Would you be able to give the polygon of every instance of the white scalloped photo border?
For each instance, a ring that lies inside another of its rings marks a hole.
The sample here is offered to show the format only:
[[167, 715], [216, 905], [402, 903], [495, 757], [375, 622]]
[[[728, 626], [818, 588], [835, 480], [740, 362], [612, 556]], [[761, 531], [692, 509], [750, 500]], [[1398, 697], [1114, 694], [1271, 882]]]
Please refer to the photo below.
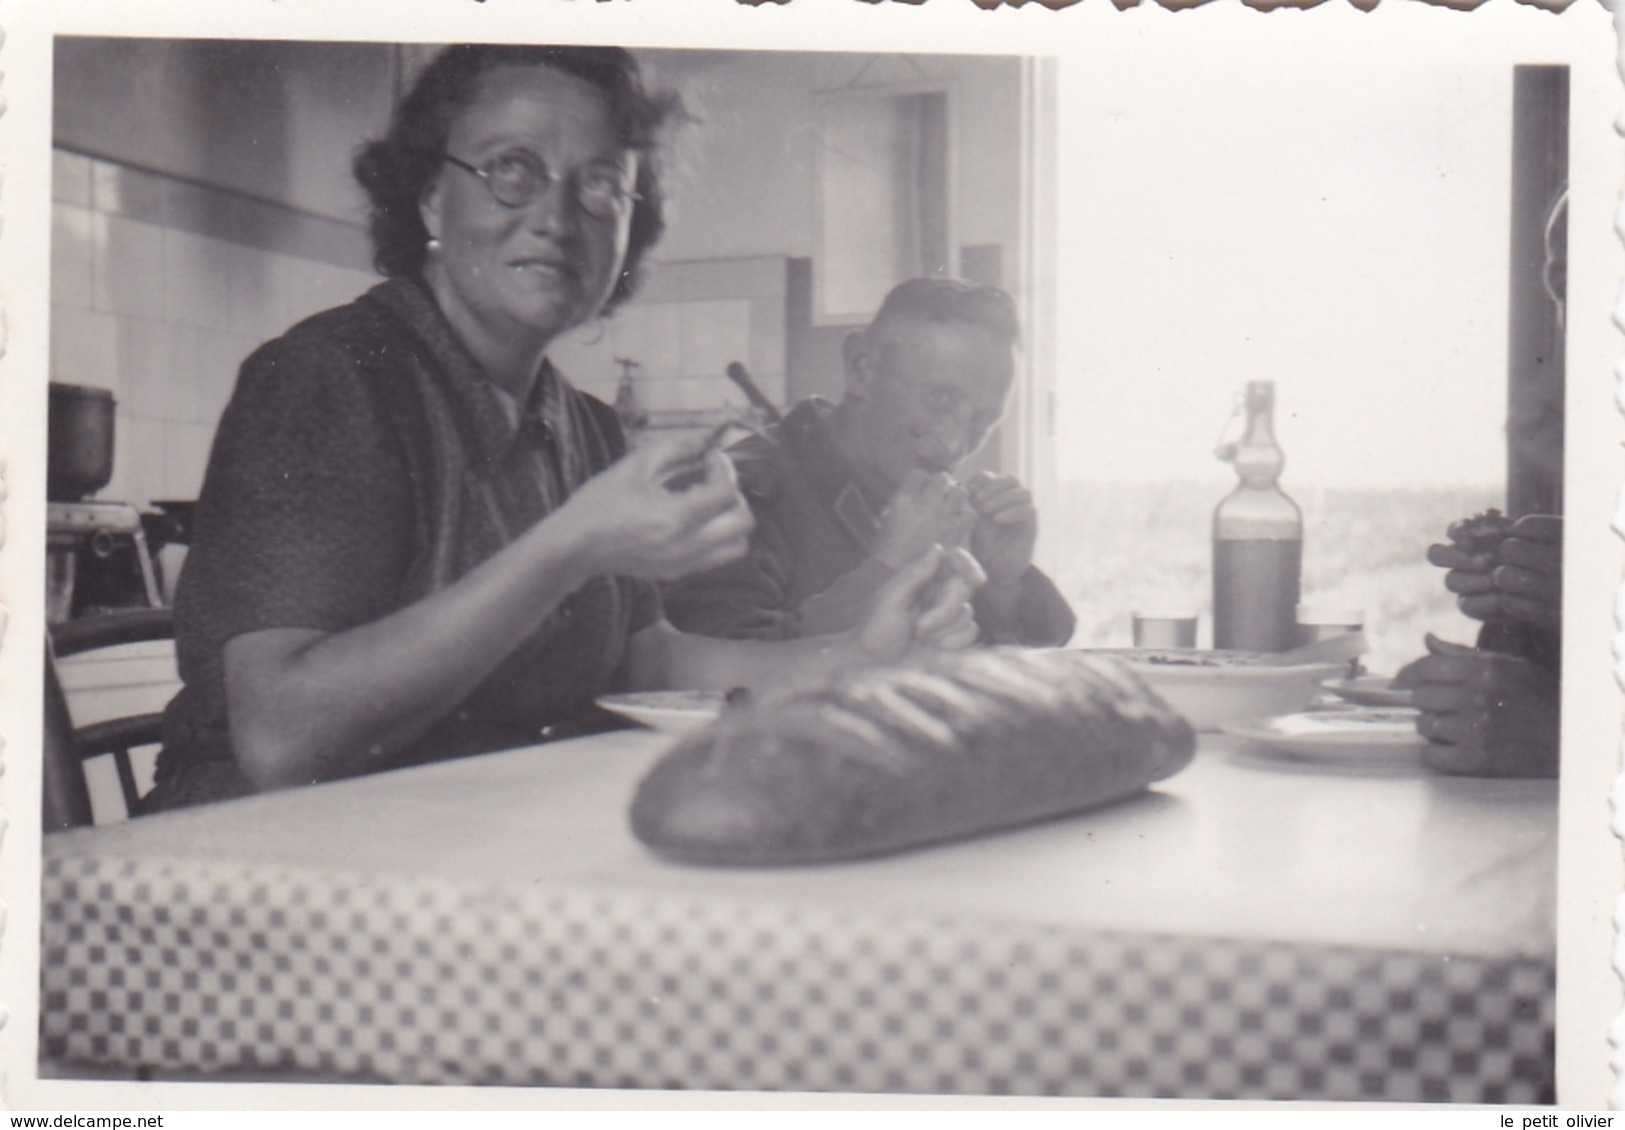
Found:
[[[26, 387], [46, 372], [38, 278], [18, 277], [18, 265], [40, 264], [47, 233], [16, 228], [18, 193], [39, 191], [40, 171], [12, 169], [13, 152], [42, 153], [38, 96], [48, 102], [49, 67], [39, 38], [54, 31], [231, 37], [387, 39], [428, 42], [535, 35], [537, 13], [546, 13], [548, 38], [614, 41], [634, 47], [672, 45], [703, 35], [708, 46], [916, 51], [922, 37], [980, 52], [1041, 53], [1061, 28], [1094, 29], [1097, 20], [1116, 18], [1151, 30], [1154, 20], [1204, 18], [1197, 13], [1154, 11], [1151, 0], [1122, 12], [1109, 7], [1111, 0], [1083, 0], [1076, 12], [1039, 0], [1001, 7], [992, 0], [936, 0], [928, 6], [882, 0], [693, 0], [679, 13], [652, 0], [336, 0], [214, 0], [208, 5], [104, 0], [0, 0], [0, 1106], [25, 1082], [26, 1099], [88, 1108], [152, 1109], [155, 1096], [174, 1109], [199, 1103], [170, 1084], [41, 1085], [37, 1078], [36, 1033], [18, 1031], [17, 1018], [33, 1019], [37, 1006], [7, 1008], [28, 996], [38, 959], [38, 841], [37, 771], [15, 760], [15, 751], [35, 749], [39, 734], [37, 648], [30, 643], [43, 618], [17, 594], [42, 590], [39, 564], [16, 560], [19, 542], [31, 547], [44, 493], [43, 434], [19, 440], [19, 418], [43, 432], [45, 389]], [[1611, 970], [1581, 971], [1599, 1001], [1619, 1003], [1625, 975], [1625, 893], [1619, 893], [1625, 835], [1625, 780], [1617, 763], [1564, 778], [1563, 831], [1564, 871], [1596, 871], [1601, 878], [1559, 885], [1560, 919], [1575, 926], [1559, 955], [1560, 1011], [1566, 999], [1564, 953], [1589, 954], [1600, 930], [1615, 930]], [[1618, 692], [1625, 684], [1625, 597], [1618, 544], [1610, 541], [1612, 556], [1591, 564], [1592, 582], [1616, 593], [1611, 666], [1602, 668], [1599, 647], [1569, 641], [1569, 657], [1608, 683], [1586, 682], [1596, 700], [1578, 703], [1565, 685], [1565, 722], [1585, 721], [1572, 742], [1597, 740], [1625, 753]], [[1582, 1108], [1625, 1108], [1625, 1011], [1606, 1032], [1567, 1035], [1580, 1043], [1567, 1051], [1560, 1031], [1559, 1104], [1567, 1105], [1561, 1059], [1572, 1054], [1610, 1058], [1611, 1086], [1598, 1086], [1599, 1071], [1582, 1069]], [[1625, 483], [1619, 473], [1620, 419], [1586, 421], [1602, 466], [1612, 472], [1610, 529], [1625, 539]], [[313, 1105], [300, 1088], [243, 1086], [243, 1103], [283, 1108]], [[435, 1094], [409, 1088], [375, 1103], [411, 1107], [467, 1105], [469, 1093]], [[1513, 0], [1438, 2], [1466, 21], [1513, 6]], [[1614, 150], [1603, 157], [1618, 176], [1625, 124], [1625, 97], [1613, 90]], [[1625, 356], [1615, 331], [1610, 348], [1620, 414], [1625, 414]], [[1625, 331], [1625, 275], [1614, 269], [1612, 324]], [[1619, 50], [1615, 78], [1625, 79], [1625, 2], [1612, 13]], [[1625, 244], [1624, 178], [1612, 190], [1614, 231]], [[315, 1094], [314, 1106], [352, 1104], [358, 1089]], [[547, 1095], [481, 1097], [504, 1105], [543, 1106]], [[1595, 358], [1599, 339], [1593, 326], [1584, 353], [1570, 352], [1570, 366]], [[1315, 10], [1270, 12], [1270, 20], [1315, 20]], [[1569, 225], [1571, 242], [1591, 230], [1578, 210]], [[629, 1105], [661, 1106], [657, 1096], [614, 1096]], [[1606, 790], [1613, 820], [1591, 820]], [[1415, 6], [1424, 0], [1381, 0], [1378, 11], [1400, 4]], [[1565, 11], [1597, 0], [1537, 5]], [[714, 1105], [752, 1105], [746, 1097], [722, 1097]], [[1212, 0], [1212, 7], [1240, 8], [1240, 0]], [[1618, 247], [1602, 259], [1618, 268]], [[17, 442], [38, 444], [18, 457]], [[1295, 7], [1258, 0], [1258, 8]]]

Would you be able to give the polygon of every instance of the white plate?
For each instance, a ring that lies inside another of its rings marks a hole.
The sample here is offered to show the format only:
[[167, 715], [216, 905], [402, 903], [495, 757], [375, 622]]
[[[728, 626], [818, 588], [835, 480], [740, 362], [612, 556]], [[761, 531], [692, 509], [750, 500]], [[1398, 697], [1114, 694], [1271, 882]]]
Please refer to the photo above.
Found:
[[1255, 652], [1184, 649], [1120, 649], [1094, 652], [1123, 660], [1197, 730], [1216, 730], [1227, 723], [1292, 713], [1306, 709], [1318, 693], [1320, 681], [1347, 669], [1344, 662], [1326, 662], [1281, 666], [1260, 662], [1264, 657]]
[[725, 703], [725, 694], [721, 692], [699, 691], [655, 691], [600, 696], [596, 701], [604, 709], [657, 731], [673, 735], [684, 735], [705, 727], [718, 718]]
[[1406, 761], [1417, 760], [1425, 742], [1414, 726], [1418, 711], [1401, 708], [1320, 711], [1224, 724], [1222, 732], [1254, 743], [1271, 752], [1295, 758], [1341, 762]]
[[1367, 675], [1358, 677], [1324, 680], [1320, 686], [1345, 701], [1359, 705], [1377, 707], [1409, 707], [1412, 702], [1412, 690], [1394, 687], [1392, 678], [1387, 676]]
[[1107, 648], [1103, 649], [1089, 649], [1091, 653], [1109, 655], [1135, 664], [1173, 671], [1200, 672], [1255, 670], [1260, 668], [1260, 660], [1267, 658], [1266, 653], [1241, 650], [1223, 650], [1188, 648]]

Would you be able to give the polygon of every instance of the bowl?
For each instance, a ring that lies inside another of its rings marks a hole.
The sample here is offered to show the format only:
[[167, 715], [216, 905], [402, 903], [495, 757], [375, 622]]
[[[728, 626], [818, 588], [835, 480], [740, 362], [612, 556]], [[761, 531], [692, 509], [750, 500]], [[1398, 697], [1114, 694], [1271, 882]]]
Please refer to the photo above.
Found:
[[1262, 662], [1270, 657], [1258, 652], [1187, 649], [1120, 649], [1103, 652], [1121, 659], [1198, 731], [1218, 731], [1225, 723], [1297, 713], [1305, 709], [1320, 691], [1320, 682], [1348, 669], [1345, 662], [1321, 662], [1282, 666]]
[[725, 692], [679, 690], [629, 693], [600, 696], [595, 702], [605, 710], [649, 728], [672, 736], [683, 736], [708, 726], [720, 716], [726, 700]]

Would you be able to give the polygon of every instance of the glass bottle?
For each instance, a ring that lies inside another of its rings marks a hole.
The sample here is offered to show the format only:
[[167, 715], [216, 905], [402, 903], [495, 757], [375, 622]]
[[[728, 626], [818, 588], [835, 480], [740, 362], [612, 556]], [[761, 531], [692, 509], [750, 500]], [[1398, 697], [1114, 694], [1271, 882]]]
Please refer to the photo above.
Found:
[[1273, 433], [1274, 384], [1270, 381], [1252, 381], [1247, 384], [1245, 400], [1246, 428], [1239, 443], [1221, 445], [1218, 457], [1232, 462], [1242, 482], [1215, 508], [1213, 524], [1214, 647], [1280, 652], [1296, 644], [1296, 609], [1300, 596], [1303, 526], [1301, 509], [1277, 486], [1285, 457]]

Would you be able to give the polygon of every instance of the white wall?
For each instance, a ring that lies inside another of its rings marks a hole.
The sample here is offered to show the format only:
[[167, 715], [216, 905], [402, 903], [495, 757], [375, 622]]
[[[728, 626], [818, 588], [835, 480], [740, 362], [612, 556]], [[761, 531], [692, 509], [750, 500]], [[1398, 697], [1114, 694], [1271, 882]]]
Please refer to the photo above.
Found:
[[679, 165], [679, 194], [671, 229], [659, 249], [660, 259], [708, 259], [773, 254], [802, 258], [815, 254], [817, 92], [945, 82], [957, 88], [957, 238], [960, 245], [999, 244], [1005, 248], [1007, 269], [1015, 270], [1018, 241], [1020, 63], [1012, 57], [782, 53], [649, 52], [651, 73], [679, 89], [704, 123], [688, 138], [689, 151]]
[[240, 362], [258, 345], [309, 314], [350, 299], [378, 280], [369, 271], [199, 233], [178, 224], [163, 199], [177, 186], [195, 198], [195, 186], [60, 150], [54, 155], [50, 374], [54, 382], [112, 389], [117, 403], [113, 479], [97, 497], [144, 506], [156, 499], [191, 499], [197, 496], [216, 424], [233, 388]]
[[365, 200], [349, 174], [349, 156], [361, 140], [381, 134], [387, 124], [397, 69], [395, 48], [380, 44], [189, 41], [63, 37], [56, 42], [55, 145], [279, 204], [318, 216], [359, 223]]
[[362, 225], [364, 201], [347, 168], [354, 146], [384, 129], [394, 82], [395, 54], [390, 46], [62, 38], [57, 42], [53, 169], [51, 380], [112, 389], [118, 402], [113, 480], [97, 497], [135, 503], [196, 497], [217, 420], [231, 392], [240, 362], [254, 347], [311, 313], [347, 300], [375, 282]]

